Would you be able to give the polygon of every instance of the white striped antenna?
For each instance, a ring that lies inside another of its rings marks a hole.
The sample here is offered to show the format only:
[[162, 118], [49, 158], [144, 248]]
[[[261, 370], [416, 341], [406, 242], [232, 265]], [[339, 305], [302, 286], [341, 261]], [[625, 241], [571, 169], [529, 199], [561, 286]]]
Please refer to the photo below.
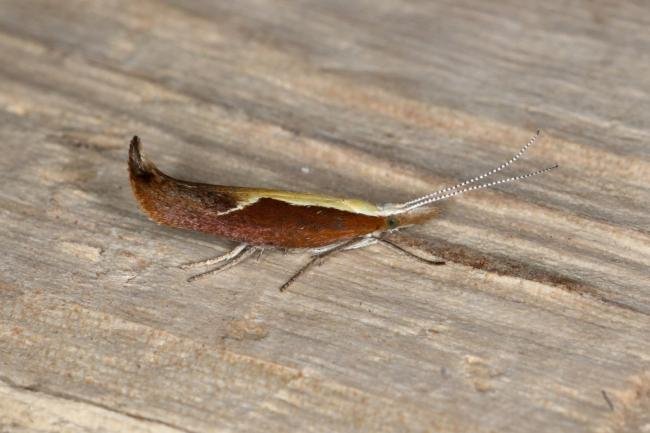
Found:
[[467, 186], [493, 175], [508, 167], [518, 160], [536, 140], [540, 136], [541, 131], [537, 130], [534, 136], [509, 160], [489, 171], [480, 175], [471, 178], [453, 186], [447, 187], [434, 192], [403, 203], [386, 205], [384, 208], [384, 214], [389, 215], [404, 213], [420, 207], [425, 206], [438, 201], [445, 200], [458, 195], [471, 191], [490, 187], [505, 183], [517, 181], [530, 177], [542, 174], [558, 167], [557, 164], [553, 166], [521, 175], [511, 177], [491, 182], [467, 187]]
[[438, 196], [434, 196], [405, 208], [392, 212], [394, 214], [407, 212], [416, 208], [422, 207], [435, 202], [444, 200], [471, 191], [490, 187], [505, 183], [517, 181], [530, 177], [542, 174], [559, 167], [556, 163], [555, 165], [542, 169], [524, 174], [495, 181], [483, 184], [476, 185], [451, 192], [450, 193]]
[[464, 181], [456, 185], [442, 189], [418, 198], [394, 206], [397, 209], [411, 209], [415, 207], [419, 207], [420, 203], [431, 203], [430, 199], [460, 188], [478, 181], [499, 172], [508, 167], [515, 162], [526, 152], [529, 147], [533, 145], [542, 132], [538, 129], [533, 137], [509, 160], [497, 167], [487, 172], [480, 175]]

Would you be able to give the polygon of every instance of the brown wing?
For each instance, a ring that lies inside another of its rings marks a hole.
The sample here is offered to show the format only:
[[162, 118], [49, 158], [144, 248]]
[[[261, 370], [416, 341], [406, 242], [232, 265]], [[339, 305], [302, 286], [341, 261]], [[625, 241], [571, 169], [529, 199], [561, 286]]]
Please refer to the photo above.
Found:
[[[250, 193], [242, 197], [242, 189], [177, 180], [164, 174], [142, 156], [139, 138], [133, 137], [129, 154], [129, 170], [132, 189], [143, 210], [155, 221], [161, 224], [203, 232], [254, 245], [265, 245], [288, 248], [306, 248], [326, 245], [388, 228], [387, 217], [363, 214], [321, 205], [305, 200], [306, 194], [296, 194], [301, 199], [291, 203], [292, 192], [275, 191], [266, 198], [261, 190], [253, 200]], [[281, 199], [286, 193], [287, 201]]]
[[302, 248], [324, 246], [340, 240], [350, 239], [373, 232], [387, 230], [386, 217], [364, 215], [321, 206], [309, 206], [295, 205], [279, 200], [268, 198], [262, 198], [254, 203], [234, 212], [227, 213], [214, 220], [206, 221], [205, 229], [200, 230], [255, 245], [269, 245], [287, 248]]

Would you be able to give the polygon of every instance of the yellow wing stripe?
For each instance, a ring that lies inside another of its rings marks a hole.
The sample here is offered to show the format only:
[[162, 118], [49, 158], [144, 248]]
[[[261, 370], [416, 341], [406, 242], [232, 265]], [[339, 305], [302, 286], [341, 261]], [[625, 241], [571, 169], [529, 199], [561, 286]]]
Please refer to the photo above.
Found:
[[380, 208], [375, 204], [362, 200], [307, 193], [302, 193], [280, 190], [245, 188], [237, 187], [239, 188], [229, 188], [227, 192], [236, 196], [238, 200], [240, 209], [254, 203], [260, 199], [265, 198], [270, 198], [301, 206], [319, 206], [372, 216], [377, 216], [380, 212]]

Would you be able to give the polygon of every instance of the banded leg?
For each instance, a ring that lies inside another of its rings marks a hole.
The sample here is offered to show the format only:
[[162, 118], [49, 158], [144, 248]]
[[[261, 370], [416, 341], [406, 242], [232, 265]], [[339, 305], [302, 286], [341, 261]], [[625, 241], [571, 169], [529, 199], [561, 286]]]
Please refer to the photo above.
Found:
[[339, 247], [344, 246], [343, 250], [349, 250], [361, 248], [377, 243], [378, 239], [369, 235], [368, 237], [356, 238], [352, 240], [344, 241], [320, 247], [311, 248], [309, 251], [312, 256], [321, 255]]
[[295, 282], [299, 277], [316, 264], [320, 264], [327, 257], [339, 251], [347, 250], [366, 246], [374, 242], [368, 243], [368, 238], [364, 238], [360, 239], [356, 238], [351, 240], [336, 244], [332, 248], [322, 247], [311, 250], [315, 253], [310, 260], [300, 269], [295, 273], [278, 289], [283, 292]]
[[421, 262], [431, 265], [445, 265], [446, 263], [445, 261], [433, 260], [427, 259], [423, 257], [417, 255], [409, 251], [397, 244], [382, 237], [376, 237], [377, 241], [381, 242], [390, 247], [401, 253]]
[[248, 245], [244, 243], [242, 243], [233, 248], [232, 250], [222, 255], [209, 259], [187, 263], [180, 266], [181, 269], [191, 269], [200, 266], [207, 266], [230, 260], [239, 255]]
[[238, 250], [237, 254], [231, 255], [226, 259], [222, 260], [223, 264], [213, 269], [209, 270], [205, 272], [194, 275], [187, 279], [187, 282], [192, 282], [204, 277], [220, 272], [235, 266], [243, 261], [252, 255], [256, 250], [256, 248], [245, 244], [245, 247]]
[[365, 237], [360, 239], [356, 242], [349, 245], [344, 248], [345, 251], [356, 249], [364, 248], [365, 247], [376, 244], [379, 240], [375, 237], [369, 236], [370, 237]]

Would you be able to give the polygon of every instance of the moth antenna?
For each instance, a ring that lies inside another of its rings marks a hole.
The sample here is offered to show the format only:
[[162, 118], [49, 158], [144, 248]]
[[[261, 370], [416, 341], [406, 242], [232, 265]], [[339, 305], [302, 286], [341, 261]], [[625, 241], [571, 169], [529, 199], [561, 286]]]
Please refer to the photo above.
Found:
[[533, 145], [542, 132], [539, 128], [534, 135], [529, 140], [512, 158], [499, 166], [487, 172], [464, 181], [453, 186], [447, 187], [421, 197], [396, 205], [395, 208], [401, 209], [406, 208], [410, 209], [421, 202], [425, 202], [429, 203], [428, 200], [432, 198], [448, 192], [476, 182], [487, 177], [499, 172], [508, 167], [515, 162], [526, 152], [529, 147]]
[[522, 180], [526, 178], [542, 174], [559, 167], [560, 166], [556, 164], [553, 166], [521, 175], [507, 178], [483, 184], [476, 185], [462, 189], [446, 194], [439, 196], [431, 197], [421, 202], [412, 205], [403, 209], [393, 212], [394, 214], [407, 212], [420, 207], [439, 201], [448, 199], [455, 196], [463, 194], [470, 191], [486, 188], [506, 183]]

